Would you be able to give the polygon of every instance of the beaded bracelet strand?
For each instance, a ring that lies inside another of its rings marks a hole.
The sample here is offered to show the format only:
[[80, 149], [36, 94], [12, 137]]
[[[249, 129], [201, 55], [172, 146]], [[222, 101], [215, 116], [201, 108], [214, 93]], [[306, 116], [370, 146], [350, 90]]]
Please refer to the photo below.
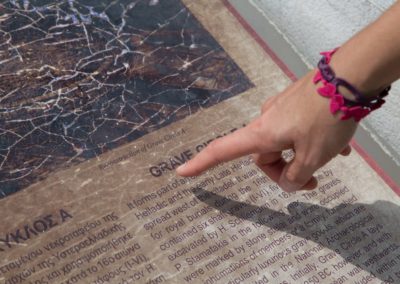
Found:
[[[320, 53], [322, 57], [318, 64], [318, 70], [313, 79], [313, 83], [316, 84], [322, 82], [323, 86], [318, 88], [317, 92], [322, 96], [330, 99], [330, 111], [333, 115], [340, 111], [343, 113], [340, 119], [345, 120], [352, 118], [357, 122], [359, 121], [372, 111], [381, 107], [385, 102], [384, 98], [388, 93], [391, 87], [390, 85], [387, 87], [376, 96], [371, 99], [367, 99], [358, 89], [344, 79], [336, 77], [335, 73], [329, 65], [333, 54], [337, 51], [338, 48], [330, 51]], [[354, 100], [350, 100], [344, 97], [339, 91], [340, 86], [345, 88], [354, 96]]]

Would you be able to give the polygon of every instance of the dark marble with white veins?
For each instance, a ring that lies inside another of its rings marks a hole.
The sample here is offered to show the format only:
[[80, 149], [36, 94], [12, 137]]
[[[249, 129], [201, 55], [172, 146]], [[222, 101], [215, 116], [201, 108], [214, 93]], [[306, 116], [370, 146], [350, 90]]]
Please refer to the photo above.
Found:
[[51, 0], [0, 1], [0, 197], [4, 197], [43, 179], [53, 172], [97, 156], [189, 115], [202, 108], [208, 107], [240, 93], [254, 86], [216, 41], [202, 26], [179, 0], [106, 1], [100, 0], [57, 1]]

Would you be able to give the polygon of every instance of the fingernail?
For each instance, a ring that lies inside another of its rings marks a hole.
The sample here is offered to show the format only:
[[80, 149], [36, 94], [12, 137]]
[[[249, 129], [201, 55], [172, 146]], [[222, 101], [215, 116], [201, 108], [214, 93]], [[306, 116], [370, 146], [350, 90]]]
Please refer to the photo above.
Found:
[[287, 180], [283, 178], [279, 181], [279, 185], [284, 191], [289, 192], [293, 192], [298, 190], [302, 187], [300, 185], [291, 183]]
[[182, 173], [185, 169], [186, 167], [186, 163], [183, 164], [176, 168], [176, 170], [178, 173], [178, 174]]

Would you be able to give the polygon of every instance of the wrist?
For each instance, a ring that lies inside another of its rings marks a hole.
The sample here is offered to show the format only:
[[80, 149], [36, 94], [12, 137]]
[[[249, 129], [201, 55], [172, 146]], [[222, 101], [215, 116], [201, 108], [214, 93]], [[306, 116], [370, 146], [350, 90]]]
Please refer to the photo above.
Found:
[[[360, 87], [355, 85], [342, 77], [337, 76], [337, 71], [333, 69], [332, 64], [334, 55], [338, 49], [334, 49], [334, 50], [321, 53], [322, 57], [318, 64], [318, 70], [313, 79], [314, 84], [322, 83], [323, 86], [317, 89], [317, 92], [322, 96], [330, 99], [330, 110], [333, 115], [339, 112], [343, 113], [341, 119], [346, 120], [352, 118], [357, 122], [374, 110], [380, 108], [385, 101], [383, 99], [388, 93], [390, 89], [390, 86], [385, 87], [379, 92], [372, 90], [366, 96], [366, 91], [362, 92], [360, 91]], [[351, 72], [348, 74], [357, 74]]]
[[[331, 67], [334, 71], [337, 77], [343, 78], [363, 94], [367, 98], [373, 98], [377, 96], [387, 87], [380, 84], [376, 77], [373, 65], [372, 60], [367, 60], [364, 58], [359, 58], [360, 55], [354, 54], [350, 57], [346, 51], [342, 51], [342, 48], [333, 55], [330, 63]], [[346, 98], [351, 100], [353, 98], [351, 93], [347, 88], [340, 87], [339, 91]]]

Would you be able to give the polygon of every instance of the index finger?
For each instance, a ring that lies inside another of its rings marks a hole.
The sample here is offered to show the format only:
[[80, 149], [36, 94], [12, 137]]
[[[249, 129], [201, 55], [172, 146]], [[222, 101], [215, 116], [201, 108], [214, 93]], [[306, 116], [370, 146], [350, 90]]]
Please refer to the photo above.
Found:
[[251, 123], [249, 125], [234, 132], [224, 137], [217, 139], [212, 142], [203, 150], [192, 159], [185, 164], [177, 168], [177, 174], [183, 176], [193, 176], [198, 175], [210, 168], [218, 164], [232, 160], [240, 157], [246, 155], [257, 152], [259, 147], [258, 142], [259, 140], [256, 133], [252, 130]]

